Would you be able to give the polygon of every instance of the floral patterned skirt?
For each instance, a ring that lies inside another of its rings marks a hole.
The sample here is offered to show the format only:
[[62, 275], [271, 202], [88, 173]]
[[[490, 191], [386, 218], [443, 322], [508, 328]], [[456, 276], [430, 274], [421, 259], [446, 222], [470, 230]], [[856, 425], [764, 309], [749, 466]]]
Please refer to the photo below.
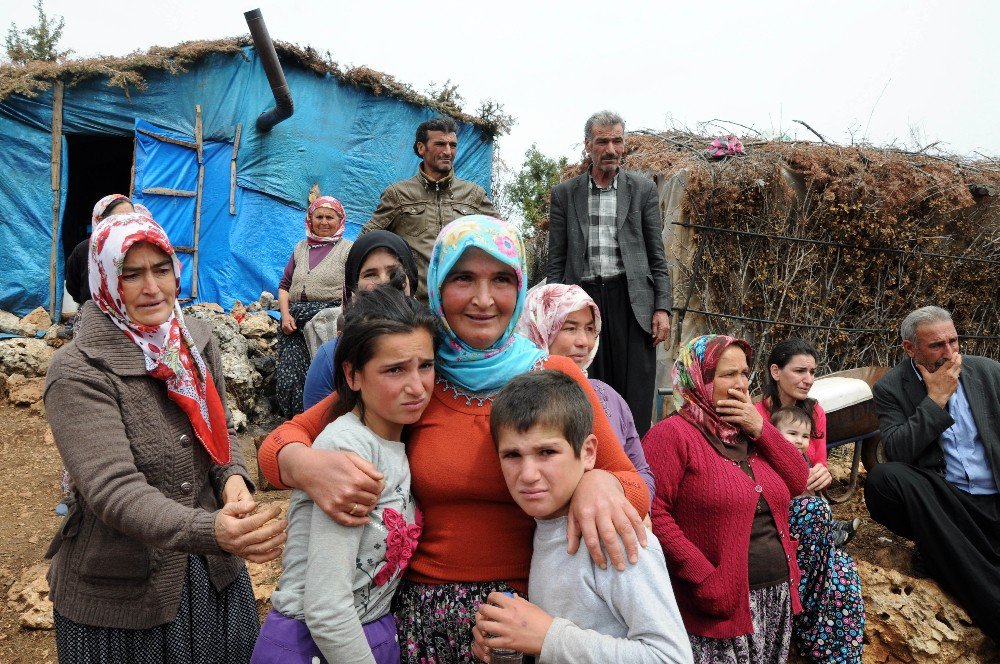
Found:
[[403, 664], [472, 664], [478, 662], [472, 653], [473, 633], [476, 612], [492, 591], [514, 592], [513, 588], [502, 582], [453, 583], [437, 585], [422, 584], [403, 580], [394, 596], [393, 611], [396, 619]]
[[801, 572], [799, 592], [803, 610], [794, 620], [794, 639], [801, 654], [812, 662], [856, 664], [862, 663], [862, 643], [865, 620], [865, 610], [857, 567], [851, 555], [833, 545], [831, 530], [831, 511], [826, 501], [818, 497], [800, 497], [792, 500], [789, 507], [790, 532], [798, 539], [797, 562]]
[[787, 661], [792, 631], [790, 590], [788, 581], [776, 585], [749, 591], [753, 633], [731, 638], [720, 639], [689, 634], [695, 664], [782, 664]]

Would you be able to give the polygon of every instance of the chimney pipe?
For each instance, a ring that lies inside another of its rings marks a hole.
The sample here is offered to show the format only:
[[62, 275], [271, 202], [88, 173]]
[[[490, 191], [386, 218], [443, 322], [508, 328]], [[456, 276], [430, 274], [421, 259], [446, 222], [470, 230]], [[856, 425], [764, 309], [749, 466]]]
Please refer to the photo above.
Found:
[[293, 112], [293, 101], [273, 43], [270, 37], [259, 8], [244, 13], [252, 38], [254, 45], [266, 74], [276, 102], [274, 107], [264, 112], [257, 118], [256, 125], [258, 131], [265, 133], [270, 131], [275, 125], [291, 116]]

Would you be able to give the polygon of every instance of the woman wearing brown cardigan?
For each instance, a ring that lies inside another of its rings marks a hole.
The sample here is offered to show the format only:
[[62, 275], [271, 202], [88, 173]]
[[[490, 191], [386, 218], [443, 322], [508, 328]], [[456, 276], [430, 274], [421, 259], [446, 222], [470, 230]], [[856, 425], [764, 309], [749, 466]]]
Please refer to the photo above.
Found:
[[73, 483], [71, 509], [47, 554], [53, 558], [49, 576], [60, 662], [132, 661], [141, 662], [196, 662], [210, 652], [215, 662], [248, 662], [259, 626], [250, 580], [239, 556], [259, 562], [279, 556], [285, 522], [276, 519], [277, 507], [248, 515], [256, 507], [238, 443], [230, 436], [218, 346], [206, 325], [196, 321], [186, 324], [176, 301], [181, 266], [163, 230], [142, 214], [123, 214], [107, 219], [92, 237], [88, 262], [93, 301], [84, 304], [75, 341], [57, 352], [49, 368], [45, 393], [46, 410], [58, 449]]

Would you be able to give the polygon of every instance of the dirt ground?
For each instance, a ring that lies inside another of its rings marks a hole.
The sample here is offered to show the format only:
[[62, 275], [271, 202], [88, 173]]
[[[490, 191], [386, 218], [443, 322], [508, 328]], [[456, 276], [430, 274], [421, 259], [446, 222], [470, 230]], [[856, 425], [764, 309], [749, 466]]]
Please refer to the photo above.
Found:
[[[46, 440], [47, 425], [44, 419], [25, 408], [14, 407], [3, 401], [0, 405], [0, 664], [56, 664], [54, 631], [23, 629], [19, 622], [19, 613], [12, 610], [7, 594], [24, 572], [41, 562], [45, 551], [61, 520], [54, 510], [61, 497], [59, 486], [61, 465], [58, 453], [51, 439]], [[255, 450], [251, 436], [243, 436], [241, 442], [252, 477], [256, 478]], [[287, 498], [287, 492], [268, 491], [258, 494], [258, 503]]]
[[[0, 406], [0, 662], [14, 664], [56, 662], [54, 635], [52, 631], [32, 630], [20, 627], [18, 614], [8, 603], [8, 592], [25, 571], [41, 562], [46, 548], [60, 521], [53, 509], [60, 498], [59, 479], [61, 465], [54, 444], [45, 436], [47, 428], [44, 419], [24, 408], [17, 408], [2, 402]], [[855, 556], [881, 566], [893, 567], [908, 573], [912, 545], [894, 535], [868, 517], [860, 486], [852, 498], [843, 504], [832, 506], [835, 517], [846, 520], [859, 516], [864, 523], [849, 549]], [[836, 481], [831, 493], [837, 495], [849, 476], [849, 450], [840, 449], [831, 454], [830, 467]], [[256, 465], [252, 435], [240, 438], [252, 475], [256, 478]], [[258, 501], [265, 502], [287, 498], [287, 492], [259, 492]]]

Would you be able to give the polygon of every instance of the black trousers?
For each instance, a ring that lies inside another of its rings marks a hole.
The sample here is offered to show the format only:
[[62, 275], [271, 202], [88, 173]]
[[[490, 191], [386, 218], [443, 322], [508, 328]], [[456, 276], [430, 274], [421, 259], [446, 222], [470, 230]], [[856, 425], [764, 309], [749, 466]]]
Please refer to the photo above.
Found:
[[630, 409], [640, 438], [650, 429], [656, 372], [656, 357], [651, 335], [642, 328], [636, 319], [630, 301], [625, 276], [598, 284], [590, 283], [581, 284], [582, 288], [594, 299], [601, 313], [602, 327], [597, 355], [588, 371], [588, 376], [606, 382], [624, 398]]
[[956, 488], [932, 471], [897, 462], [878, 464], [868, 475], [865, 487], [865, 500], [872, 517], [897, 534], [914, 541], [931, 575], [956, 598], [977, 625], [996, 643], [1000, 644], [1000, 495], [971, 495]]

